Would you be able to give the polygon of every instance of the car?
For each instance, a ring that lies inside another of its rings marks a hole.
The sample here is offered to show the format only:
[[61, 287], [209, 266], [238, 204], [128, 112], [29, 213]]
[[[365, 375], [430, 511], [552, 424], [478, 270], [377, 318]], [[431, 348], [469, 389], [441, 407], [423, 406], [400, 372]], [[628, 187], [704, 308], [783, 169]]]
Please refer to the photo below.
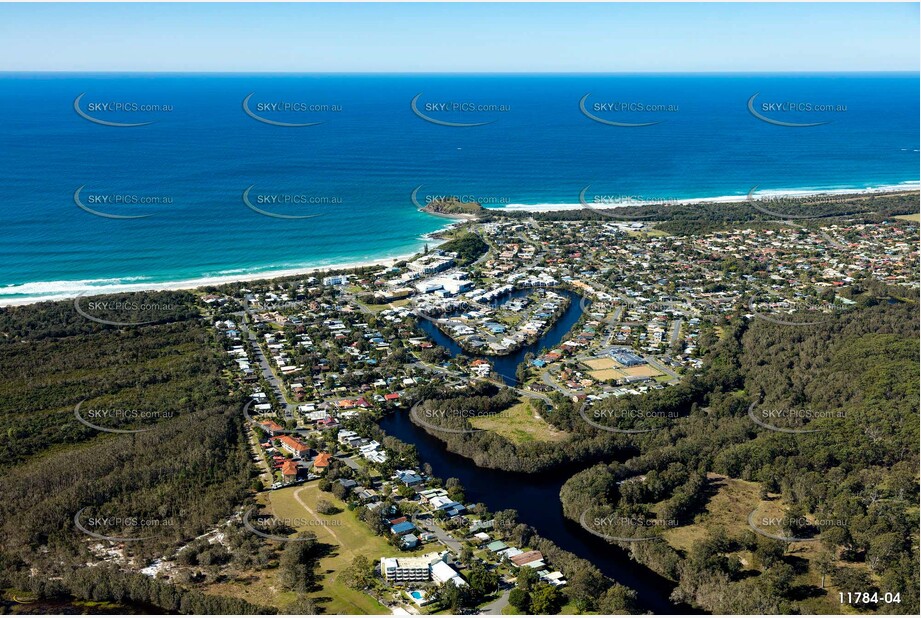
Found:
[[279, 489], [283, 487], [283, 484], [279, 482], [276, 482], [272, 484], [271, 489], [274, 490]]

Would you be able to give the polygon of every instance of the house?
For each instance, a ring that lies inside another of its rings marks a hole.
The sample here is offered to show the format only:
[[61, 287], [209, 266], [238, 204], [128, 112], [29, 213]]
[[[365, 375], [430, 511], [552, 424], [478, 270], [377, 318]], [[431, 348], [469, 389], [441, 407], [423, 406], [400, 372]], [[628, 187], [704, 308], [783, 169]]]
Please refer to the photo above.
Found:
[[371, 503], [375, 502], [380, 498], [375, 490], [361, 487], [357, 487], [354, 491], [355, 495], [361, 503]]
[[284, 431], [283, 427], [277, 423], [273, 421], [266, 421], [259, 423], [259, 426], [271, 436], [276, 436], [280, 434]]
[[337, 436], [337, 440], [339, 444], [346, 444], [350, 440], [359, 436], [356, 432], [348, 430], [340, 430]]
[[311, 448], [288, 435], [283, 435], [278, 438], [281, 448], [286, 451], [297, 457], [301, 457], [302, 458], [308, 455]]
[[405, 521], [392, 526], [390, 527], [391, 534], [402, 536], [410, 533], [415, 531], [416, 529], [415, 525], [411, 522]]
[[315, 457], [313, 461], [313, 470], [318, 473], [323, 472], [328, 468], [332, 459], [332, 455], [326, 452], [322, 452]]
[[507, 549], [508, 546], [503, 542], [498, 540], [492, 542], [487, 545], [487, 549], [493, 553], [497, 553], [503, 550]]
[[539, 551], [533, 550], [531, 551], [527, 551], [510, 557], [510, 561], [515, 565], [519, 567], [524, 566], [531, 566], [538, 562], [542, 563], [543, 557], [542, 553]]
[[282, 463], [281, 470], [281, 474], [285, 483], [291, 483], [297, 481], [298, 471], [298, 466], [293, 460], [287, 460]]
[[338, 479], [337, 482], [349, 492], [354, 488], [358, 486], [357, 482], [351, 479]]
[[422, 483], [423, 479], [413, 471], [401, 471], [397, 473], [397, 478], [407, 486], [414, 486]]
[[413, 533], [404, 535], [400, 542], [400, 547], [403, 549], [412, 549], [416, 547], [420, 544], [419, 538], [414, 535]]

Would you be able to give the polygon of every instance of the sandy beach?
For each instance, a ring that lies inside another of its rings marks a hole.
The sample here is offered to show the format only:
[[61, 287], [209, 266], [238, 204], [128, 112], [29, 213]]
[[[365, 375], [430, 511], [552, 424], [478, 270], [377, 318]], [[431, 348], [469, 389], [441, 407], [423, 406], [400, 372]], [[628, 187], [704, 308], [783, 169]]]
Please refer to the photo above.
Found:
[[[230, 283], [263, 280], [313, 274], [325, 271], [348, 270], [364, 267], [379, 266], [389, 267], [418, 253], [417, 251], [397, 256], [266, 271], [233, 273], [178, 281], [129, 283], [132, 278], [118, 279], [98, 279], [46, 282], [8, 286], [0, 290], [9, 293], [16, 288], [30, 290], [32, 294], [15, 298], [0, 298], [0, 307], [25, 305], [46, 301], [58, 301], [83, 296], [91, 296], [127, 292], [174, 290], [187, 290]], [[775, 190], [755, 191], [753, 198], [759, 200], [784, 198], [839, 197], [917, 192], [921, 186], [918, 181], [864, 189], [816, 190]], [[506, 210], [526, 212], [546, 212], [585, 209], [583, 203], [522, 204], [509, 204], [497, 210]], [[725, 204], [746, 202], [746, 196], [735, 195], [667, 201], [668, 205], [689, 205], [705, 203]], [[454, 220], [449, 225], [420, 239], [435, 248], [444, 241], [434, 237], [439, 233], [464, 223], [459, 217], [428, 213], [433, 216]], [[663, 202], [654, 200], [632, 202], [615, 205], [598, 205], [598, 209], [645, 205]], [[55, 290], [47, 294], [41, 294], [44, 289]]]

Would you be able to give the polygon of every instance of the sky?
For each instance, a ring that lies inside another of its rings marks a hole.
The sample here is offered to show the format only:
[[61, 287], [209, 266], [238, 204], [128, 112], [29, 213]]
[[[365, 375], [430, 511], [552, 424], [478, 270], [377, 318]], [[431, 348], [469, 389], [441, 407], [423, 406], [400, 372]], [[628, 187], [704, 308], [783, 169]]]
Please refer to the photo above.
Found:
[[0, 71], [335, 72], [721, 72], [919, 71], [919, 3], [643, 4], [166, 4], [103, 4], [0, 4]]

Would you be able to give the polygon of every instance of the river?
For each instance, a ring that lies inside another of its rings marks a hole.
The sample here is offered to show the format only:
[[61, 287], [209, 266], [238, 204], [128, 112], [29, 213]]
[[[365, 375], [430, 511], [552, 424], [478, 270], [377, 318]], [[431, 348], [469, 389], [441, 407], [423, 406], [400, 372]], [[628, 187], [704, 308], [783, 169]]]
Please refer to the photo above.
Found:
[[[530, 352], [536, 355], [543, 349], [548, 349], [557, 345], [581, 317], [584, 308], [580, 305], [582, 297], [572, 291], [564, 289], [554, 289], [553, 291], [569, 298], [570, 303], [564, 313], [539, 340], [511, 354], [496, 356], [466, 353], [457, 343], [428, 320], [419, 320], [419, 325], [435, 343], [447, 349], [453, 357], [462, 354], [475, 357], [483, 356], [489, 359], [495, 371], [507, 385], [514, 386], [517, 366], [523, 361], [526, 354]], [[534, 291], [530, 287], [513, 291], [504, 298], [511, 299], [527, 295]], [[588, 306], [591, 302], [586, 298], [584, 306]]]
[[[579, 470], [575, 468], [563, 469], [551, 473], [523, 474], [478, 467], [471, 460], [447, 451], [443, 443], [411, 422], [407, 411], [398, 411], [383, 418], [379, 424], [386, 433], [416, 446], [421, 460], [431, 465], [435, 475], [444, 478], [456, 477], [466, 489], [468, 502], [483, 502], [492, 512], [515, 508], [521, 522], [532, 526], [542, 536], [553, 541], [560, 547], [590, 561], [606, 575], [636, 591], [641, 608], [657, 614], [685, 614], [696, 613], [689, 606], [673, 603], [668, 597], [674, 587], [673, 583], [630, 559], [627, 552], [585, 531], [577, 524], [564, 517], [559, 495], [563, 483]], [[488, 358], [507, 384], [513, 384], [516, 367], [527, 353], [556, 346], [582, 315], [581, 297], [571, 291], [559, 290], [572, 300], [564, 314], [539, 341], [513, 354]], [[464, 352], [460, 347], [428, 321], [420, 320], [420, 325], [434, 341], [456, 355]]]

